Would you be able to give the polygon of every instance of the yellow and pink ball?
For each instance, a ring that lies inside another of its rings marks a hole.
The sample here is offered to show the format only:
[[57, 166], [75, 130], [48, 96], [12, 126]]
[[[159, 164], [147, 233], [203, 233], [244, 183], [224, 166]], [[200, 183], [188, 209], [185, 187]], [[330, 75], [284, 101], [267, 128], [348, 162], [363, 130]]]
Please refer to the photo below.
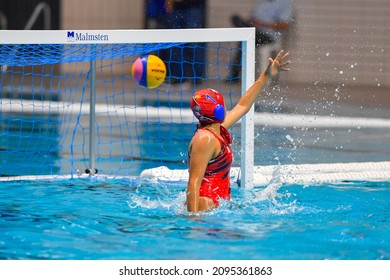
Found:
[[145, 55], [140, 57], [133, 63], [132, 70], [132, 75], [134, 79], [140, 86], [151, 89], [156, 88], [164, 82], [166, 75], [166, 67], [164, 62], [158, 57], [154, 55]]

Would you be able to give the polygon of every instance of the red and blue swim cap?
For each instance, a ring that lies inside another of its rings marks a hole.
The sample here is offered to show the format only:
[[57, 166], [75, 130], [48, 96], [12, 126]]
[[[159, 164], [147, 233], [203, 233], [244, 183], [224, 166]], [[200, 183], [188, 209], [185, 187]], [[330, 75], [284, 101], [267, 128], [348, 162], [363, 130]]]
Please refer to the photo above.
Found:
[[194, 115], [199, 121], [200, 123], [205, 124], [216, 123], [220, 123], [224, 120], [225, 114], [225, 107], [223, 95], [217, 91], [208, 87], [207, 89], [203, 89], [195, 92], [190, 102], [190, 106]]

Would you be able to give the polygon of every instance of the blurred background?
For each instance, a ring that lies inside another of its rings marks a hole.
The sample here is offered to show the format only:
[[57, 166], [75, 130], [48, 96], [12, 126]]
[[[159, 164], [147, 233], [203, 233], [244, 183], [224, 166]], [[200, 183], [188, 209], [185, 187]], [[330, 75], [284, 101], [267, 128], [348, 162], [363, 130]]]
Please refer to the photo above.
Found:
[[[283, 43], [283, 48], [288, 51], [293, 62], [293, 70], [279, 78], [289, 86], [288, 99], [304, 103], [325, 100], [339, 104], [355, 105], [362, 110], [367, 107], [375, 108], [378, 115], [390, 117], [389, 109], [390, 105], [390, 56], [389, 52], [390, 40], [390, 0], [294, 0], [294, 20]], [[74, 0], [1, 0], [0, 5], [0, 24], [2, 29], [77, 29], [141, 29], [147, 27], [146, 0], [86, 0], [82, 1]], [[207, 0], [205, 12], [206, 18], [206, 27], [214, 28], [225, 27], [233, 27], [230, 20], [231, 15], [235, 13], [248, 17], [257, 0], [226, 1], [222, 0]]]

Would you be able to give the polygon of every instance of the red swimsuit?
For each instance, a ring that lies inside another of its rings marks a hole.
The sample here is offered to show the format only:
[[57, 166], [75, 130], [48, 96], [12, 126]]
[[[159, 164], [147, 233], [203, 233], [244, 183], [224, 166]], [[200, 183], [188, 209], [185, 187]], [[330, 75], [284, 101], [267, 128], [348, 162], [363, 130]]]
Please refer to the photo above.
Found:
[[218, 201], [220, 198], [228, 200], [231, 198], [230, 182], [230, 178], [229, 174], [233, 159], [232, 151], [229, 145], [231, 142], [231, 135], [225, 127], [221, 126], [220, 131], [222, 139], [209, 129], [200, 127], [196, 132], [202, 129], [206, 129], [212, 133], [219, 141], [221, 145], [221, 150], [218, 156], [209, 161], [205, 171], [204, 177], [202, 180], [200, 188], [200, 196], [211, 198], [214, 202], [216, 206], [220, 205]]

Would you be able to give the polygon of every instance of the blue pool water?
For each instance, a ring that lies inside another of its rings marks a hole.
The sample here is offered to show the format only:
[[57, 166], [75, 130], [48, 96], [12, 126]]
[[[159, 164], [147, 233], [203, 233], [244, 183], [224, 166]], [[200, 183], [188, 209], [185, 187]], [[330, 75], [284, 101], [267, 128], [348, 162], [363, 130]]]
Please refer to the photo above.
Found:
[[[276, 176], [268, 186], [258, 186], [252, 191], [239, 189], [235, 184], [232, 189], [233, 199], [210, 212], [191, 216], [184, 208], [186, 186], [182, 184], [149, 182], [136, 177], [143, 169], [164, 165], [170, 168], [185, 168], [186, 148], [194, 130], [194, 125], [175, 126], [176, 131], [167, 133], [169, 123], [162, 126], [137, 127], [139, 131], [159, 136], [159, 141], [147, 137], [139, 144], [146, 154], [146, 159], [124, 159], [120, 151], [130, 143], [114, 142], [108, 149], [103, 145], [108, 139], [100, 139], [101, 151], [118, 153], [118, 157], [104, 161], [102, 154], [98, 159], [99, 171], [106, 173], [121, 167], [126, 172], [124, 179], [105, 179], [99, 178], [41, 181], [0, 181], [0, 259], [371, 259], [390, 259], [390, 182], [345, 182], [337, 184], [305, 185], [282, 185]], [[304, 130], [292, 127], [278, 128], [265, 126], [255, 128], [255, 165], [379, 161], [388, 161], [390, 148], [389, 129], [367, 128], [312, 128]], [[27, 130], [24, 135], [18, 122], [0, 137], [0, 161], [3, 167], [0, 171], [1, 176], [32, 174], [68, 174], [70, 169], [60, 168], [59, 159], [66, 161], [72, 155], [70, 151], [53, 152], [59, 149], [57, 139], [45, 141], [41, 136], [41, 131], [49, 131], [56, 136], [58, 128], [39, 126]], [[232, 133], [237, 136], [232, 144], [235, 152], [234, 166], [240, 165], [239, 124]], [[87, 161], [75, 157], [75, 167], [83, 167]], [[158, 150], [158, 158], [148, 158], [148, 152]], [[17, 142], [11, 137], [15, 134], [21, 136]], [[13, 151], [21, 148], [23, 157]], [[31, 144], [32, 136], [36, 141], [39, 147]]]
[[348, 182], [337, 184], [315, 185], [281, 185], [276, 180], [268, 186], [257, 187], [251, 191], [243, 191], [234, 185], [232, 201], [222, 203], [221, 207], [208, 213], [193, 215], [187, 213], [183, 205], [185, 197], [185, 185], [155, 183], [133, 179], [113, 180], [96, 178], [55, 181], [0, 182], [0, 259], [390, 259], [390, 182]]

